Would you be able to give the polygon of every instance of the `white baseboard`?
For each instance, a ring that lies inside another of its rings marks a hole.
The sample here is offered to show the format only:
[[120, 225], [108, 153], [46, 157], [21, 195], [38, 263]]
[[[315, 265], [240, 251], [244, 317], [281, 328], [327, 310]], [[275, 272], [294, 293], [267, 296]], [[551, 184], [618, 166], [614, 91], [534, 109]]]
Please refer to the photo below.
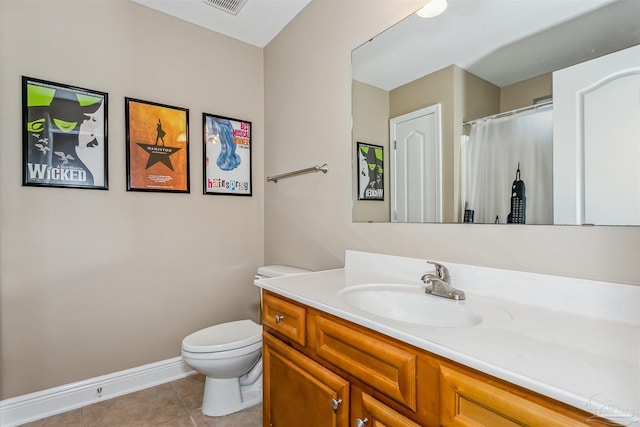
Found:
[[0, 424], [4, 427], [12, 427], [65, 412], [105, 400], [182, 378], [196, 373], [183, 363], [181, 356], [142, 366], [44, 390], [0, 401]]

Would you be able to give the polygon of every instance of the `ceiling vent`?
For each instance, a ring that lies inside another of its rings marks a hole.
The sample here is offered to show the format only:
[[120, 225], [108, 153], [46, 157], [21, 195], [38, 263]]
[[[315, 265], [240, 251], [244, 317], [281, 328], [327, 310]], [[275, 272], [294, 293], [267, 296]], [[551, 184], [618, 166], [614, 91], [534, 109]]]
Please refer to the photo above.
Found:
[[214, 7], [231, 14], [237, 15], [244, 6], [248, 0], [202, 0], [206, 3]]

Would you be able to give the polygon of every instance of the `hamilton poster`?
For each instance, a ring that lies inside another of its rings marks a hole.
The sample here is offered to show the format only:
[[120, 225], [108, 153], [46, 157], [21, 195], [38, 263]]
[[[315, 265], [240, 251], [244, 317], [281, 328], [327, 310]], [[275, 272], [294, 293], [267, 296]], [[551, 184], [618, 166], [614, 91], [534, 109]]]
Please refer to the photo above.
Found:
[[126, 131], [127, 147], [127, 191], [160, 191], [189, 193], [189, 160], [188, 109], [175, 107], [129, 98], [125, 98]]
[[27, 77], [22, 77], [23, 130], [23, 185], [99, 189], [108, 190], [107, 117], [107, 93], [79, 88]]
[[248, 196], [252, 195], [251, 180], [251, 122], [203, 113], [204, 175], [204, 194], [218, 194]]

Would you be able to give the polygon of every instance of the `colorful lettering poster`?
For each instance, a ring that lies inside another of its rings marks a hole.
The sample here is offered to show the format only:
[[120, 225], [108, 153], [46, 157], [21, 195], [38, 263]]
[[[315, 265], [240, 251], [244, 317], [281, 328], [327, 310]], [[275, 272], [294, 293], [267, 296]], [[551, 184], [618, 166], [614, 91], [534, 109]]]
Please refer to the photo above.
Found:
[[127, 165], [127, 191], [159, 191], [188, 193], [190, 189], [189, 170], [189, 158], [188, 109], [148, 102], [129, 98], [125, 98]]
[[107, 123], [107, 93], [100, 92], [31, 78], [22, 77], [23, 126], [23, 185], [97, 189], [108, 190]]
[[252, 196], [251, 177], [251, 122], [203, 113], [203, 122], [204, 184], [204, 194], [218, 194]]

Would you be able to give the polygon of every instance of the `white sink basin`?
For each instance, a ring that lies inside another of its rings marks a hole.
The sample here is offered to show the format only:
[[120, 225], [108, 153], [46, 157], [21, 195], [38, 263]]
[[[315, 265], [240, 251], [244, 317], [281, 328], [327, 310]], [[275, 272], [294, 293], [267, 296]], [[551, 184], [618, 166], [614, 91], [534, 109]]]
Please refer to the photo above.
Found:
[[487, 321], [497, 321], [501, 322], [510, 321], [512, 317], [509, 312], [497, 306], [484, 302], [472, 297], [462, 301], [458, 301], [425, 294], [423, 286], [394, 284], [368, 284], [347, 287], [338, 292], [338, 296], [342, 301], [359, 310], [385, 318], [412, 324], [452, 328], [471, 327]]

